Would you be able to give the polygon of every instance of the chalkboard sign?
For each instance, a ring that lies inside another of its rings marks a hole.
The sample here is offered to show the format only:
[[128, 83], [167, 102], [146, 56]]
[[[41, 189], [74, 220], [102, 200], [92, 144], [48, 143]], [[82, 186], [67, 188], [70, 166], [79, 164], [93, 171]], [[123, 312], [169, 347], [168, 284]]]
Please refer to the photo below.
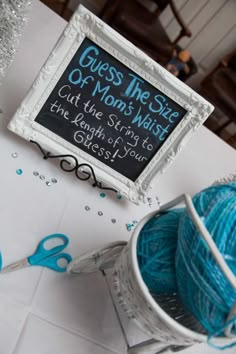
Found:
[[135, 181], [187, 112], [182, 107], [131, 70], [89, 39], [85, 38], [37, 116], [35, 121], [102, 162], [133, 181]]
[[36, 141], [52, 151], [59, 153], [73, 153], [81, 163], [90, 163], [99, 178], [110, 184], [135, 202], [142, 198], [149, 185], [152, 178], [163, 171], [181, 148], [186, 136], [190, 135], [207, 117], [213, 109], [211, 105], [185, 85], [179, 81], [97, 18], [81, 5], [73, 17], [35, 82], [25, 101], [10, 123], [9, 128], [28, 139]]

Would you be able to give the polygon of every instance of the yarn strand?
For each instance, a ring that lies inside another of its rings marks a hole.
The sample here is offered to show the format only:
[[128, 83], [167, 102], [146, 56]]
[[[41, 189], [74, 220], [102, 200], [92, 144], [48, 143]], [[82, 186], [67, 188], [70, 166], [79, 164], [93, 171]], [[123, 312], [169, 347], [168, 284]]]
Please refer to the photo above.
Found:
[[[193, 202], [194, 208], [186, 209], [172, 209], [152, 218], [145, 224], [140, 233], [137, 245], [137, 258], [142, 277], [152, 295], [157, 299], [161, 296], [173, 296], [177, 293], [182, 302], [183, 308], [180, 318], [190, 313], [196, 318], [196, 323], [203, 326], [208, 336], [208, 344], [214, 348], [223, 350], [236, 346], [236, 340], [223, 346], [214, 344], [214, 337], [230, 337], [229, 339], [236, 336], [236, 181], [231, 183], [212, 186], [195, 195]], [[196, 218], [196, 213], [201, 218], [202, 224], [194, 223], [192, 217]], [[166, 205], [166, 209], [172, 206], [171, 202]], [[205, 233], [209, 237], [204, 239]]]

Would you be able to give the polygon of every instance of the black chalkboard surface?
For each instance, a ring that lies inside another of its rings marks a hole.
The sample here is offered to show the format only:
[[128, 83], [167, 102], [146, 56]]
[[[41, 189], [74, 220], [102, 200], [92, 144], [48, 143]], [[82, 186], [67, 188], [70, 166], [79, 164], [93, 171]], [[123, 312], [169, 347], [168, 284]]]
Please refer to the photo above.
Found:
[[186, 114], [186, 110], [123, 64], [88, 38], [85, 38], [35, 119], [37, 123], [41, 125], [118, 172], [129, 179], [135, 181], [175, 128]]

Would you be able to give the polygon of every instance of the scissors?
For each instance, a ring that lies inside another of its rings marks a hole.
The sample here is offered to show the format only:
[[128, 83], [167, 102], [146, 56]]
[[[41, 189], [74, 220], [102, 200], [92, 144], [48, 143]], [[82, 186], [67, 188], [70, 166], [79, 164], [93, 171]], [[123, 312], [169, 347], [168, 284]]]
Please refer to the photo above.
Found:
[[[1, 273], [5, 273], [17, 270], [25, 267], [32, 266], [43, 266], [51, 269], [58, 272], [65, 272], [67, 269], [67, 265], [72, 261], [72, 257], [66, 253], [59, 253], [66, 248], [69, 242], [69, 238], [63, 234], [52, 234], [42, 239], [39, 243], [37, 247], [35, 252], [30, 256], [16, 262], [2, 269]], [[60, 243], [63, 242], [63, 243], [49, 249], [45, 249], [45, 243], [52, 239], [59, 240]], [[66, 266], [61, 266], [58, 264], [60, 260], [66, 260]]]

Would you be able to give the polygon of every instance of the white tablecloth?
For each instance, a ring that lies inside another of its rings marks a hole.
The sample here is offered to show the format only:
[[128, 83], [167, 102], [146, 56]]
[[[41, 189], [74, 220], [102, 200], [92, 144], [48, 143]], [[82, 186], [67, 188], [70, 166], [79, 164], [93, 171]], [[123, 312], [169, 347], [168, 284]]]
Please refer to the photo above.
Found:
[[[36, 1], [30, 21], [22, 38], [20, 48], [1, 89], [0, 107], [4, 110], [0, 121], [0, 246], [4, 266], [33, 252], [38, 241], [44, 236], [57, 232], [66, 233], [71, 239], [69, 250], [73, 256], [77, 255], [109, 242], [122, 239], [128, 240], [131, 234], [126, 228], [126, 224], [138, 219], [158, 206], [156, 196], [163, 203], [185, 192], [192, 195], [217, 179], [233, 171], [236, 165], [236, 152], [204, 127], [199, 130], [188, 144], [185, 149], [164, 175], [154, 183], [152, 191], [152, 205], [135, 206], [123, 199], [119, 200], [109, 192], [104, 199], [100, 197], [100, 191], [91, 187], [89, 183], [78, 181], [74, 175], [66, 173], [60, 170], [58, 161], [44, 161], [37, 148], [8, 131], [6, 127], [66, 24], [66, 22], [40, 3]], [[47, 269], [34, 267], [1, 276], [0, 295], [0, 354], [54, 354], [90, 354], [125, 353], [125, 345], [120, 328], [103, 279], [99, 274], [79, 278], [55, 273]], [[184, 353], [211, 353], [216, 352], [204, 344], [187, 349]], [[132, 344], [141, 339], [140, 334], [131, 323], [126, 323]], [[54, 177], [59, 182], [49, 187], [44, 182]], [[45, 181], [33, 175], [34, 170], [45, 176]], [[24, 170], [22, 175], [15, 174], [18, 168]], [[14, 152], [19, 153], [17, 158], [11, 157]], [[90, 206], [90, 211], [85, 211], [85, 206]], [[102, 211], [103, 215], [99, 216], [97, 211]], [[110, 219], [116, 219], [116, 223], [112, 223]], [[235, 353], [233, 348], [228, 353]]]

